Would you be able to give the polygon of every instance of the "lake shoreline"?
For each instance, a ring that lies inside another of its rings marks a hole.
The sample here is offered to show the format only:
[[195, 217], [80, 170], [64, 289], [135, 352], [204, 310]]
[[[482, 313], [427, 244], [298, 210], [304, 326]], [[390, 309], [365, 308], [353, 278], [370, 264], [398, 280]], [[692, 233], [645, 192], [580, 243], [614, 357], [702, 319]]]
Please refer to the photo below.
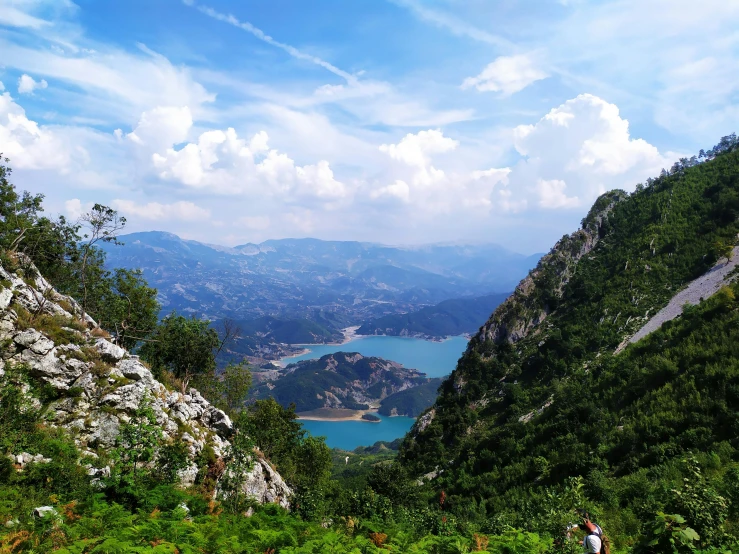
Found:
[[377, 408], [372, 408], [365, 410], [353, 410], [341, 408], [320, 408], [306, 412], [297, 412], [298, 420], [315, 421], [334, 421], [338, 422], [345, 421], [357, 421], [371, 423], [380, 423], [380, 420], [371, 420], [363, 419], [362, 416], [366, 414], [377, 415]]
[[274, 365], [284, 368], [290, 363], [285, 361], [293, 358], [297, 358], [306, 355], [312, 351], [309, 347], [332, 345], [342, 345], [350, 342], [364, 335], [357, 335], [356, 332], [360, 326], [352, 326], [342, 329], [343, 337], [342, 341], [338, 342], [332, 342], [312, 344], [301, 344], [291, 345], [289, 346], [304, 347], [299, 351], [283, 357], [273, 362]]
[[468, 339], [464, 336], [454, 336], [438, 341], [429, 341], [413, 337], [401, 337], [382, 335], [355, 335], [356, 326], [343, 329], [345, 340], [340, 344], [296, 344], [291, 346], [301, 351], [272, 363], [284, 369], [289, 365], [310, 359], [318, 359], [325, 355], [337, 352], [357, 352], [366, 357], [377, 357], [396, 362], [408, 369], [415, 369], [429, 377], [444, 377], [452, 372], [468, 344]]

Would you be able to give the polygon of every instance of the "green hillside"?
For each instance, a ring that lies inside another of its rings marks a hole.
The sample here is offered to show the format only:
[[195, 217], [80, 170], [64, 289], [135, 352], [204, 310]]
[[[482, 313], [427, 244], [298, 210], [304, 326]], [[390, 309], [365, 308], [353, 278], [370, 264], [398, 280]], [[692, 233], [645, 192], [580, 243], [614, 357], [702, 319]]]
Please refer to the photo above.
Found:
[[[375, 357], [365, 357], [357, 353], [338, 352], [326, 355], [317, 360], [306, 360], [290, 365], [281, 371], [278, 379], [262, 383], [254, 389], [253, 396], [260, 399], [272, 397], [284, 408], [294, 404], [296, 412], [304, 412], [324, 408], [339, 408], [362, 410], [389, 402], [389, 406], [381, 412], [389, 414], [394, 407], [399, 415], [416, 416], [433, 403], [441, 379], [429, 379], [414, 369], [408, 369], [394, 362]], [[407, 394], [398, 397], [401, 391]]]
[[[616, 356], [614, 351], [685, 284], [706, 272], [735, 244], [739, 225], [739, 153], [734, 135], [698, 160], [684, 160], [631, 195], [617, 191], [602, 195], [582, 222], [582, 230], [563, 238], [497, 310], [473, 340], [452, 375], [442, 385], [437, 403], [406, 439], [401, 450], [401, 462], [411, 473], [442, 472], [432, 485], [445, 491], [452, 511], [465, 519], [494, 520], [515, 526], [529, 526], [532, 518], [546, 519], [553, 492], [577, 491], [617, 537], [636, 537], [643, 521], [651, 520], [658, 511], [680, 512], [703, 537], [703, 544], [717, 544], [726, 512], [707, 499], [711, 494], [734, 498], [739, 439], [739, 304], [735, 297], [739, 290], [735, 284], [697, 306], [686, 308], [682, 316]], [[704, 510], [720, 511], [709, 524], [698, 516], [699, 507], [687, 508], [682, 476], [690, 486], [700, 486]], [[691, 452], [703, 466], [712, 483], [698, 478]], [[572, 478], [584, 479], [573, 489]]]
[[365, 323], [357, 330], [357, 334], [364, 335], [389, 335], [393, 336], [410, 335], [421, 335], [429, 337], [438, 338], [476, 332], [494, 309], [509, 296], [505, 294], [496, 294], [470, 299], [452, 299], [444, 301], [436, 305], [423, 308], [417, 311], [404, 314], [394, 314], [381, 317]]
[[424, 383], [418, 386], [395, 393], [382, 400], [378, 412], [383, 415], [389, 416], [398, 415], [403, 415], [411, 417], [416, 417], [433, 405], [437, 397], [438, 388], [441, 384], [443, 378], [430, 378]]
[[316, 344], [341, 340], [343, 336], [341, 332], [335, 330], [308, 319], [294, 319], [276, 318], [269, 315], [252, 320], [239, 321], [238, 324], [244, 336], [262, 342], [272, 342], [290, 344]]

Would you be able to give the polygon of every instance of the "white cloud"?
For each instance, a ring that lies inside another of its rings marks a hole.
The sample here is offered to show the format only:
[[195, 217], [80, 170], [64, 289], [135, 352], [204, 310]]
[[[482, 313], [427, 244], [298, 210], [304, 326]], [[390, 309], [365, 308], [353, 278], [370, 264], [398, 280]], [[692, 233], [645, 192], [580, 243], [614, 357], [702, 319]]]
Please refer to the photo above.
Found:
[[673, 153], [661, 154], [657, 148], [642, 139], [630, 137], [628, 121], [621, 117], [617, 106], [592, 95], [583, 94], [553, 109], [535, 124], [518, 126], [513, 130], [514, 144], [517, 151], [526, 157], [512, 168], [509, 178], [512, 202], [534, 196], [539, 207], [550, 209], [566, 209], [589, 204], [601, 193], [616, 188], [632, 190], [637, 183], [657, 174], [664, 167], [670, 167], [677, 155]]
[[122, 115], [127, 119], [138, 116], [143, 112], [157, 106], [188, 106], [193, 114], [198, 115], [203, 112], [203, 105], [215, 101], [215, 95], [209, 92], [199, 83], [195, 81], [189, 68], [174, 65], [164, 57], [139, 44], [139, 53], [130, 53], [101, 45], [95, 53], [67, 42], [69, 53], [43, 48], [34, 49], [0, 38], [0, 49], [3, 53], [3, 63], [8, 67], [54, 79], [61, 85], [73, 85], [66, 92], [65, 102], [68, 108], [80, 109], [91, 116], [114, 120]]
[[459, 36], [465, 36], [477, 41], [493, 45], [502, 48], [510, 49], [514, 46], [511, 41], [470, 24], [460, 19], [449, 13], [432, 9], [422, 4], [421, 0], [391, 0], [396, 4], [408, 8], [420, 18], [434, 24], [439, 27], [446, 28], [452, 33]]
[[138, 145], [147, 147], [153, 152], [159, 152], [173, 145], [178, 144], [186, 140], [189, 131], [193, 124], [192, 114], [187, 106], [181, 107], [158, 107], [142, 113], [137, 126], [132, 132], [127, 134], [126, 138]]
[[437, 169], [431, 165], [431, 155], [444, 153], [454, 150], [459, 145], [458, 141], [444, 136], [440, 129], [431, 130], [421, 131], [415, 134], [409, 133], [396, 144], [383, 144], [379, 146], [380, 151], [387, 154], [393, 159], [413, 168], [412, 184], [418, 186], [428, 186], [443, 179], [445, 174], [443, 170]]
[[0, 24], [1, 24], [13, 27], [24, 28], [39, 29], [46, 26], [50, 26], [49, 22], [31, 15], [15, 7], [4, 4], [0, 10]]
[[161, 107], [144, 114], [135, 130], [127, 135], [136, 148], [139, 156], [149, 157], [152, 167], [160, 179], [179, 183], [191, 188], [205, 189], [224, 194], [257, 194], [280, 197], [287, 202], [319, 200], [329, 202], [347, 197], [348, 191], [344, 184], [336, 180], [328, 162], [323, 159], [314, 164], [299, 166], [286, 154], [269, 148], [267, 132], [259, 131], [248, 141], [239, 137], [235, 129], [204, 131], [195, 140], [175, 149], [187, 136], [193, 124], [188, 108], [169, 108]]
[[416, 134], [409, 133], [397, 144], [382, 144], [379, 150], [386, 153], [392, 158], [401, 161], [407, 164], [422, 167], [427, 165], [431, 154], [447, 152], [454, 149], [459, 145], [458, 141], [444, 136], [440, 129], [433, 130], [421, 131]]
[[410, 187], [405, 181], [397, 180], [394, 183], [371, 191], [369, 196], [373, 199], [376, 199], [389, 197], [398, 199], [404, 203], [408, 203], [410, 200]]
[[474, 87], [479, 91], [487, 91], [500, 92], [504, 96], [509, 96], [522, 90], [536, 81], [547, 78], [549, 75], [538, 66], [534, 58], [530, 55], [515, 55], [513, 56], [503, 56], [499, 57], [485, 67], [479, 75], [465, 79], [462, 85], [463, 89]]
[[74, 221], [79, 219], [82, 215], [82, 214], [87, 212], [93, 207], [93, 203], [87, 203], [83, 204], [80, 199], [76, 198], [65, 201], [64, 205], [64, 209], [66, 214], [70, 220]]
[[18, 94], [31, 94], [34, 90], [39, 89], [43, 89], [47, 88], [48, 84], [43, 78], [39, 81], [35, 81], [30, 75], [24, 74], [18, 79]]
[[565, 191], [567, 187], [564, 181], [555, 179], [551, 180], [547, 180], [539, 179], [536, 186], [536, 190], [539, 196], [538, 205], [543, 208], [550, 209], [579, 207], [580, 203], [578, 197], [567, 197]]
[[3, 155], [11, 159], [13, 167], [18, 168], [67, 170], [70, 164], [72, 151], [75, 147], [62, 139], [49, 127], [40, 126], [34, 121], [27, 118], [25, 111], [21, 106], [14, 102], [9, 93], [5, 92], [0, 97], [0, 147], [3, 151]]
[[[242, 22], [232, 15], [226, 15], [206, 6], [196, 6], [201, 12], [216, 20], [228, 23], [249, 33], [260, 40], [284, 51], [294, 58], [310, 62], [326, 69], [332, 73], [343, 78], [349, 82], [357, 81], [355, 75], [349, 73], [316, 56], [305, 53], [292, 46], [276, 40], [248, 22]], [[195, 6], [194, 0], [189, 0], [185, 3], [190, 6]]]
[[157, 202], [151, 202], [144, 204], [138, 204], [134, 201], [119, 199], [114, 199], [111, 206], [119, 211], [122, 216], [154, 221], [173, 220], [177, 221], [200, 222], [207, 221], [210, 217], [210, 210], [198, 206], [192, 202], [186, 201], [179, 201], [169, 204], [164, 204]]

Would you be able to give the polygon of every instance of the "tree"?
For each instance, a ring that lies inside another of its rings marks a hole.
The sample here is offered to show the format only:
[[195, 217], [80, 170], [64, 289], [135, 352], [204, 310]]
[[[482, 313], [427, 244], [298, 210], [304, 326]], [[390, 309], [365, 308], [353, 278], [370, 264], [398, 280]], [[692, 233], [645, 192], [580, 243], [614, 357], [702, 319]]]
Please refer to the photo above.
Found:
[[160, 378], [165, 370], [181, 380], [182, 393], [186, 391], [191, 380], [198, 375], [213, 375], [216, 367], [215, 352], [221, 342], [217, 333], [210, 325], [210, 321], [194, 317], [187, 318], [174, 312], [163, 319], [140, 349], [140, 356], [150, 364], [156, 376]]
[[140, 270], [115, 269], [110, 280], [110, 287], [106, 290], [101, 302], [101, 310], [97, 315], [99, 325], [110, 330], [115, 338], [116, 343], [128, 349], [134, 348], [139, 342], [147, 337], [156, 327], [160, 305], [156, 299], [157, 293], [156, 289], [149, 287]]
[[252, 376], [248, 363], [228, 364], [220, 375], [215, 369], [213, 373], [203, 373], [196, 376], [192, 382], [193, 386], [214, 405], [225, 412], [233, 418], [242, 410], [247, 399], [252, 382]]
[[121, 425], [116, 441], [116, 445], [109, 454], [114, 462], [113, 472], [111, 478], [118, 487], [137, 496], [144, 476], [142, 469], [155, 459], [159, 442], [162, 436], [162, 432], [148, 398], [144, 398], [132, 415], [130, 421]]
[[719, 260], [723, 258], [727, 259], [727, 263], [731, 261], [733, 255], [734, 247], [734, 243], [727, 241], [716, 241], [714, 244], [714, 249]]
[[26, 191], [19, 195], [16, 191], [14, 185], [7, 180], [13, 170], [6, 165], [10, 160], [0, 155], [0, 246], [8, 251], [15, 252], [26, 236], [29, 230], [33, 228], [38, 216], [38, 212], [43, 211], [42, 203], [44, 196], [40, 194], [32, 195]]
[[227, 511], [234, 514], [243, 511], [249, 500], [244, 490], [244, 483], [247, 475], [255, 466], [254, 440], [243, 430], [243, 420], [236, 420], [235, 425], [235, 433], [231, 438], [230, 445], [226, 452], [227, 468], [220, 480], [218, 488], [219, 497]]
[[117, 239], [119, 232], [125, 227], [126, 221], [125, 217], [119, 216], [117, 211], [106, 206], [96, 203], [90, 211], [82, 216], [81, 220], [88, 231], [83, 238], [87, 240], [82, 246], [82, 255], [80, 273], [82, 288], [82, 304], [83, 312], [87, 310], [88, 288], [87, 262], [96, 251], [95, 246], [98, 242], [120, 244]]
[[302, 426], [298, 420], [293, 407], [284, 408], [271, 397], [263, 400], [258, 400], [249, 406], [242, 412], [240, 420], [242, 427], [254, 440], [262, 452], [282, 470], [282, 465], [291, 459], [291, 453], [296, 451], [305, 434]]
[[223, 402], [228, 413], [235, 414], [242, 410], [252, 384], [252, 375], [248, 364], [244, 363], [240, 364], [229, 364], [225, 369], [222, 375], [223, 387]]

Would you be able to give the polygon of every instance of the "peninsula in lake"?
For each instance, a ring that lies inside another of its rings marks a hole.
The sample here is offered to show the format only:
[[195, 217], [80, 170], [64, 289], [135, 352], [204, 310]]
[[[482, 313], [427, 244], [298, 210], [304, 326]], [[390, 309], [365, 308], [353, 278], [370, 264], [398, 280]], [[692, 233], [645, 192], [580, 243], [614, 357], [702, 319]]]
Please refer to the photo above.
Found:
[[[369, 412], [376, 412], [388, 416], [400, 415], [415, 417], [433, 404], [442, 378], [428, 378], [425, 374], [395, 362], [376, 357], [365, 357], [358, 353], [337, 352], [323, 356], [316, 360], [305, 360], [278, 370], [272, 370], [254, 389], [253, 395], [256, 399], [271, 397], [286, 408], [294, 403], [296, 412], [301, 416], [316, 419], [360, 419]], [[259, 378], [259, 371], [254, 374]]]

